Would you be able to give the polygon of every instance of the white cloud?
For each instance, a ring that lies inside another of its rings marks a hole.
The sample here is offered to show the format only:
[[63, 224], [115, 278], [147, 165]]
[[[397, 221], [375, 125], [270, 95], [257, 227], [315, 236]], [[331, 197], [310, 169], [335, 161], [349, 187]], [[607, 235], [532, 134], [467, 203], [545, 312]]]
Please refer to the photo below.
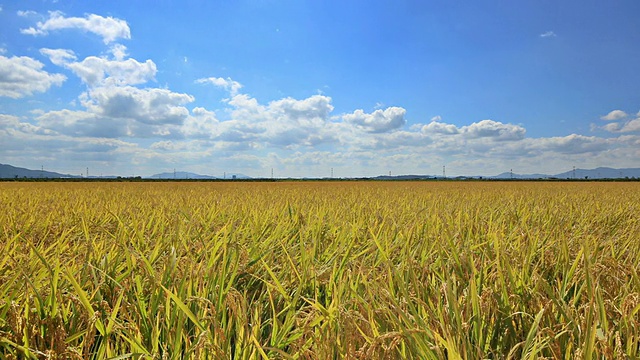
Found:
[[124, 58], [128, 56], [127, 50], [126, 46], [125, 46], [121, 44], [115, 44], [111, 46], [110, 50], [115, 59], [119, 61], [123, 60]]
[[531, 139], [526, 143], [529, 149], [533, 149], [541, 151], [554, 152], [564, 154], [579, 154], [596, 152], [605, 150], [610, 146], [606, 139], [590, 136], [591, 137], [575, 134], [562, 137], [555, 137]]
[[601, 128], [609, 132], [619, 132], [622, 127], [619, 123], [609, 123]]
[[557, 37], [557, 35], [552, 31], [547, 31], [539, 35], [542, 38]]
[[221, 123], [221, 139], [229, 141], [262, 141], [268, 144], [285, 147], [302, 145], [308, 146], [334, 140], [335, 135], [328, 130], [333, 126], [328, 121], [330, 112], [334, 110], [329, 96], [315, 95], [303, 100], [287, 98], [271, 102], [265, 106], [259, 104], [257, 100], [244, 94], [233, 96], [227, 103], [233, 107], [231, 113], [232, 121]]
[[188, 117], [189, 111], [183, 105], [194, 101], [193, 96], [187, 94], [171, 92], [171, 90], [155, 88], [143, 89], [127, 86], [119, 87], [113, 86], [111, 87], [99, 87], [91, 89], [81, 100], [83, 105], [91, 112], [104, 117], [120, 119], [131, 119], [145, 124], [154, 125], [170, 124], [179, 125]]
[[18, 125], [20, 120], [17, 116], [6, 114], [0, 114], [0, 125], [4, 128], [12, 127], [17, 125], [17, 123]]
[[85, 58], [82, 62], [71, 63], [66, 66], [70, 69], [86, 83], [91, 86], [102, 85], [128, 85], [143, 84], [154, 78], [157, 71], [155, 63], [151, 60], [146, 60], [143, 64], [134, 59], [120, 60], [109, 60], [93, 56]]
[[402, 127], [406, 122], [404, 117], [406, 110], [400, 107], [390, 107], [384, 110], [377, 110], [369, 114], [360, 109], [351, 114], [346, 114], [342, 116], [343, 120], [348, 123], [352, 124], [368, 132], [377, 133], [387, 132]]
[[524, 138], [526, 131], [523, 127], [511, 124], [503, 124], [503, 123], [491, 120], [482, 120], [482, 121], [474, 123], [468, 126], [464, 126], [460, 128], [460, 132], [469, 137], [474, 138], [491, 138], [497, 140], [519, 140]]
[[628, 116], [629, 115], [625, 112], [621, 110], [614, 110], [605, 115], [600, 117], [600, 119], [607, 121], [612, 121], [619, 120]]
[[[136, 144], [131, 143], [116, 139], [109, 139], [86, 136], [69, 136], [25, 122], [12, 122], [11, 126], [0, 127], [0, 144], [2, 144], [3, 156], [6, 162], [14, 164], [36, 162], [39, 168], [40, 164], [45, 164], [45, 170], [50, 166], [56, 166], [51, 170], [66, 173], [78, 174], [87, 166], [101, 165], [108, 175], [107, 168], [120, 167], [119, 171], [131, 165], [131, 161], [136, 159], [149, 150], [141, 148]], [[110, 173], [117, 173], [112, 169]], [[0, 114], [0, 123], [3, 118]]]
[[31, 95], [35, 92], [45, 92], [53, 85], [60, 85], [67, 79], [63, 74], [51, 74], [41, 69], [45, 66], [42, 63], [29, 57], [18, 57], [14, 56], [10, 58], [0, 55], [0, 96], [15, 98], [20, 98], [26, 96]]
[[21, 29], [21, 33], [31, 35], [46, 35], [50, 31], [66, 29], [75, 29], [96, 34], [102, 38], [104, 43], [108, 44], [118, 39], [131, 39], [130, 29], [126, 21], [111, 17], [105, 17], [94, 14], [89, 14], [82, 18], [78, 17], [65, 17], [63, 12], [58, 11], [49, 12], [49, 17], [46, 21], [37, 23], [35, 27], [30, 27], [26, 29]]
[[640, 117], [639, 116], [638, 118], [628, 121], [622, 125], [618, 125], [615, 131], [612, 132], [619, 132], [623, 133], [632, 132], [640, 132]]
[[217, 134], [219, 123], [214, 112], [201, 107], [197, 107], [192, 110], [192, 115], [187, 117], [181, 127], [181, 133], [185, 136], [191, 138], [210, 138]]
[[181, 138], [185, 136], [206, 137], [204, 133], [210, 131], [209, 124], [212, 120], [212, 113], [200, 108], [194, 109], [194, 115], [190, 116], [188, 110], [180, 105], [194, 100], [190, 95], [174, 93], [164, 89], [140, 89], [129, 87], [114, 87], [110, 88], [96, 88], [83, 95], [82, 104], [88, 109], [80, 111], [74, 111], [66, 109], [39, 114], [35, 119], [42, 128], [52, 130], [57, 133], [75, 137], [116, 138], [128, 137], [149, 138]]
[[71, 61], [77, 59], [76, 55], [72, 50], [64, 49], [52, 49], [44, 48], [40, 49], [40, 53], [48, 57], [52, 63], [59, 66], [63, 66], [67, 64]]
[[[607, 124], [601, 128], [606, 131], [614, 133], [619, 133], [640, 132], [640, 112], [638, 112], [635, 118], [627, 119], [626, 121], [616, 122], [612, 122]], [[608, 121], [615, 121], [624, 119], [630, 117], [627, 113], [621, 110], [615, 110], [600, 118], [603, 120]]]
[[85, 83], [90, 86], [118, 85], [118, 86], [142, 84], [154, 79], [157, 72], [156, 64], [151, 60], [147, 60], [143, 63], [131, 58], [124, 60], [122, 58], [126, 51], [125, 47], [116, 45], [112, 50], [115, 54], [117, 60], [111, 60], [100, 57], [90, 56], [79, 62], [74, 61], [76, 57], [73, 51], [64, 49], [41, 49], [40, 52], [49, 57], [52, 63], [68, 68], [75, 74]]
[[40, 126], [56, 131], [58, 133], [76, 137], [115, 138], [131, 135], [127, 133], [128, 127], [123, 120], [115, 119], [108, 119], [86, 111], [75, 111], [64, 109], [65, 110], [52, 111], [42, 114], [36, 118]]
[[640, 130], [640, 117], [629, 121], [622, 126], [619, 130], [619, 132], [624, 132], [622, 133], [629, 132], [639, 132]]
[[208, 78], [203, 78], [196, 80], [196, 83], [203, 83], [201, 84], [209, 83], [219, 87], [223, 88], [229, 92], [232, 97], [238, 95], [239, 91], [243, 86], [239, 82], [235, 81], [228, 77], [226, 79], [219, 77], [210, 77]]
[[30, 10], [22, 11], [24, 10], [18, 10], [17, 13], [17, 15], [23, 17], [27, 17], [35, 15], [37, 15], [38, 14], [34, 11]]
[[494, 141], [514, 141], [523, 139], [526, 133], [526, 129], [520, 126], [511, 124], [506, 124], [491, 120], [483, 120], [466, 126], [458, 127], [452, 124], [445, 123], [433, 120], [429, 123], [419, 128], [421, 132], [433, 137], [448, 136], [456, 135], [468, 139], [486, 139]]
[[442, 134], [447, 134], [451, 135], [453, 134], [457, 134], [461, 131], [453, 124], [448, 124], [437, 121], [433, 121], [428, 124], [421, 127], [421, 131], [425, 133]]
[[315, 95], [303, 100], [297, 100], [290, 97], [285, 98], [271, 102], [268, 107], [277, 120], [289, 120], [301, 124], [317, 122], [325, 122], [328, 118], [330, 112], [334, 110], [331, 104], [331, 98], [323, 95]]

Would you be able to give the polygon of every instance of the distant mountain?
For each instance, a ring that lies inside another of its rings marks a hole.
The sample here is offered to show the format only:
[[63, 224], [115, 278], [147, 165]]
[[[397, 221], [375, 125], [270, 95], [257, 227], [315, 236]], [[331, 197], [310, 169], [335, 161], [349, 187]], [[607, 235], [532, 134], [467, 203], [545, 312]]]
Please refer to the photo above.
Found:
[[146, 178], [153, 179], [177, 179], [181, 180], [188, 179], [204, 180], [223, 179], [251, 179], [247, 176], [242, 174], [233, 174], [229, 173], [222, 177], [218, 177], [207, 175], [203, 175], [190, 172], [166, 172], [152, 175]]
[[623, 168], [619, 169], [604, 167], [600, 167], [595, 169], [579, 169], [571, 170], [557, 174], [552, 175], [544, 174], [519, 174], [506, 172], [490, 178], [503, 179], [508, 179], [512, 178], [517, 179], [547, 179], [551, 178], [562, 179], [613, 179], [636, 178], [640, 178], [640, 168]]
[[147, 178], [154, 179], [217, 179], [217, 177], [206, 175], [202, 175], [194, 173], [189, 172], [185, 172], [179, 171], [181, 172], [166, 172], [153, 175]]
[[[575, 169], [575, 178], [580, 179], [602, 179], [629, 178], [640, 178], [640, 168], [623, 168], [619, 169], [604, 167], [597, 167], [599, 168], [589, 170], [583, 169]], [[573, 170], [572, 170], [555, 175], [554, 177], [561, 178], [574, 178]]]
[[54, 172], [38, 170], [32, 170], [24, 168], [16, 167], [10, 165], [4, 164], [0, 164], [0, 178], [8, 179], [23, 178], [80, 178], [80, 176], [76, 176], [67, 174], [62, 174]]
[[498, 175], [488, 178], [503, 179], [546, 179], [552, 177], [551, 175], [543, 174], [518, 174], [509, 172], [505, 172]]

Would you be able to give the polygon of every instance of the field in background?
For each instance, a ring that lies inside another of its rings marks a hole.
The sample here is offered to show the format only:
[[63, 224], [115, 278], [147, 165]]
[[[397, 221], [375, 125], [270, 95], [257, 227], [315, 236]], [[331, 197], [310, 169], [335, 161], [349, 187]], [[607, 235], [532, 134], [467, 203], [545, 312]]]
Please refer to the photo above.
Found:
[[388, 182], [280, 183], [0, 183], [0, 358], [48, 358], [233, 359], [278, 358], [286, 359], [379, 358], [469, 359], [492, 358], [638, 358], [640, 354], [640, 183]]

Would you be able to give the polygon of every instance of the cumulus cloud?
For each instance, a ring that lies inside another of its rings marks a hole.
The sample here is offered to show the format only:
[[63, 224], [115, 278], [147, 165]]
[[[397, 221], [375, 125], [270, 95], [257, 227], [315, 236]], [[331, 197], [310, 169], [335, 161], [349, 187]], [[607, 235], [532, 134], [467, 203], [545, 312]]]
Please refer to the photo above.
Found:
[[[85, 83], [90, 86], [107, 85], [131, 85], [142, 84], [154, 79], [157, 72], [156, 64], [151, 60], [147, 60], [143, 63], [131, 58], [125, 60], [121, 59], [111, 60], [100, 57], [90, 56], [79, 62], [73, 60], [77, 59], [73, 51], [64, 49], [44, 49], [39, 50], [42, 54], [48, 56], [52, 63], [68, 68], [75, 74]], [[117, 57], [124, 56], [126, 48], [116, 47], [115, 51]]]
[[539, 35], [542, 38], [548, 38], [557, 37], [557, 35], [552, 31], [547, 31]]
[[369, 114], [360, 109], [351, 114], [342, 115], [344, 121], [368, 132], [375, 133], [381, 133], [391, 131], [402, 127], [406, 122], [404, 117], [406, 110], [400, 107], [390, 107], [384, 110], [379, 109]]
[[593, 136], [586, 136], [574, 134], [562, 137], [554, 137], [533, 139], [527, 143], [529, 148], [542, 151], [555, 152], [565, 154], [579, 154], [603, 151], [609, 147], [609, 143], [607, 139], [600, 138]]
[[127, 133], [127, 127], [124, 121], [116, 119], [108, 119], [86, 111], [75, 111], [64, 109], [65, 110], [52, 111], [42, 114], [36, 118], [40, 126], [56, 131], [58, 133], [76, 137], [80, 136], [100, 138], [115, 138], [132, 135]]
[[609, 123], [601, 128], [609, 132], [619, 132], [622, 127], [619, 123]]
[[317, 121], [324, 122], [328, 117], [330, 112], [334, 109], [331, 103], [331, 98], [326, 96], [319, 95], [315, 95], [306, 99], [298, 100], [289, 97], [279, 100], [271, 102], [268, 108], [278, 120], [291, 120], [302, 124]]
[[52, 49], [44, 48], [40, 49], [40, 53], [48, 57], [51, 62], [56, 65], [60, 66], [64, 66], [70, 62], [77, 59], [76, 55], [72, 50], [64, 49]]
[[207, 83], [212, 84], [218, 87], [224, 88], [225, 90], [229, 92], [232, 97], [238, 95], [239, 91], [243, 86], [239, 82], [235, 81], [228, 77], [226, 79], [219, 77], [211, 77], [207, 78], [203, 78], [196, 80], [196, 83], [206, 84]]
[[613, 132], [623, 133], [636, 132], [640, 132], [640, 117], [633, 119], [621, 124], [617, 123], [613, 123], [605, 125], [603, 128], [608, 131]]
[[121, 44], [115, 44], [111, 46], [110, 51], [116, 60], [120, 61], [121, 60], [128, 56], [127, 50], [126, 46], [125, 46]]
[[601, 116], [601, 119], [607, 121], [613, 121], [622, 119], [627, 117], [628, 115], [627, 113], [621, 110], [614, 110], [610, 112], [607, 115]]
[[[602, 127], [603, 130], [614, 133], [619, 133], [640, 132], [640, 112], [638, 112], [635, 118], [627, 119], [626, 121], [614, 122], [609, 123]], [[603, 120], [608, 121], [616, 121], [625, 119], [629, 117], [629, 114], [621, 110], [615, 110], [600, 118]]]
[[14, 56], [9, 58], [0, 55], [0, 96], [10, 97], [15, 99], [30, 95], [36, 92], [45, 92], [53, 85], [61, 85], [67, 78], [61, 74], [52, 74], [41, 69], [45, 66], [40, 62], [32, 58], [23, 56], [19, 57]]
[[201, 107], [197, 107], [192, 110], [192, 115], [187, 117], [183, 123], [181, 129], [181, 133], [185, 136], [191, 138], [212, 138], [218, 131], [219, 122], [214, 112]]
[[130, 29], [126, 21], [111, 17], [105, 17], [94, 14], [89, 14], [82, 18], [78, 17], [65, 17], [64, 13], [57, 11], [49, 12], [49, 17], [46, 21], [37, 23], [35, 27], [31, 27], [24, 29], [20, 29], [21, 33], [31, 35], [45, 35], [52, 31], [66, 29], [75, 29], [96, 34], [102, 38], [104, 43], [108, 44], [118, 39], [131, 39]]
[[5, 114], [0, 114], [0, 125], [5, 128], [16, 126], [19, 122], [19, 118], [17, 116]]
[[[112, 165], [120, 159], [125, 166], [129, 166], [131, 161], [148, 151], [135, 144], [117, 139], [100, 138], [89, 136], [72, 136], [56, 132], [44, 127], [15, 119], [7, 126], [0, 126], [0, 143], [2, 147], [4, 159], [10, 163], [36, 161], [55, 166], [55, 171], [66, 173], [75, 173], [76, 170], [70, 171], [64, 169], [70, 164], [75, 164], [73, 167], [79, 171], [89, 164], [99, 162]], [[4, 117], [0, 115], [0, 123]]]
[[286, 98], [271, 102], [266, 105], [259, 104], [257, 100], [245, 94], [240, 94], [231, 98], [227, 103], [233, 107], [231, 114], [233, 121], [228, 123], [233, 127], [227, 127], [226, 122], [222, 123], [224, 132], [219, 136], [226, 140], [238, 139], [255, 141], [260, 140], [272, 145], [281, 146], [291, 146], [302, 145], [309, 146], [333, 140], [335, 135], [329, 130], [332, 126], [328, 121], [329, 115], [333, 108], [330, 97], [317, 95], [301, 100]]
[[620, 130], [620, 132], [639, 132], [640, 130], [640, 117], [626, 123]]
[[511, 124], [505, 124], [497, 121], [489, 120], [484, 120], [460, 127], [435, 120], [429, 123], [420, 127], [420, 131], [425, 134], [432, 136], [450, 136], [455, 135], [460, 136], [466, 139], [485, 139], [499, 141], [514, 141], [523, 139], [526, 133], [526, 129], [520, 126]]
[[40, 127], [62, 134], [75, 137], [116, 138], [126, 137], [149, 138], [159, 137], [164, 138], [204, 137], [211, 132], [216, 121], [212, 113], [200, 108], [195, 108], [193, 116], [189, 115], [188, 110], [180, 105], [193, 99], [187, 95], [174, 93], [161, 89], [109, 88], [98, 88], [85, 95], [83, 103], [88, 109], [78, 111], [68, 110], [50, 111], [38, 115], [35, 119]]
[[460, 128], [460, 132], [469, 137], [474, 138], [491, 138], [497, 140], [519, 140], [524, 138], [526, 131], [523, 127], [511, 124], [503, 124], [503, 123], [491, 120], [482, 120], [482, 121], [474, 123], [468, 126], [464, 126]]
[[421, 131], [424, 133], [441, 134], [450, 135], [457, 134], [461, 131], [454, 125], [441, 122], [437, 121], [433, 121], [428, 124], [421, 127]]
[[82, 104], [90, 111], [103, 117], [132, 119], [145, 124], [169, 124], [180, 125], [190, 113], [183, 105], [194, 101], [194, 96], [182, 93], [176, 93], [166, 89], [155, 88], [141, 89], [129, 86], [114, 87], [100, 87], [89, 90], [82, 99]]

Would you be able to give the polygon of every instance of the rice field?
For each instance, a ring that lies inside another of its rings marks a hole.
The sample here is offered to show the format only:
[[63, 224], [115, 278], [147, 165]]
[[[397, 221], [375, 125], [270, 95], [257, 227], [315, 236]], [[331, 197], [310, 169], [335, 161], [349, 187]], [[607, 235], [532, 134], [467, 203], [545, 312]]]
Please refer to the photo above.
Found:
[[456, 182], [94, 183], [0, 183], [0, 359], [321, 359], [637, 359], [640, 355], [640, 183]]

